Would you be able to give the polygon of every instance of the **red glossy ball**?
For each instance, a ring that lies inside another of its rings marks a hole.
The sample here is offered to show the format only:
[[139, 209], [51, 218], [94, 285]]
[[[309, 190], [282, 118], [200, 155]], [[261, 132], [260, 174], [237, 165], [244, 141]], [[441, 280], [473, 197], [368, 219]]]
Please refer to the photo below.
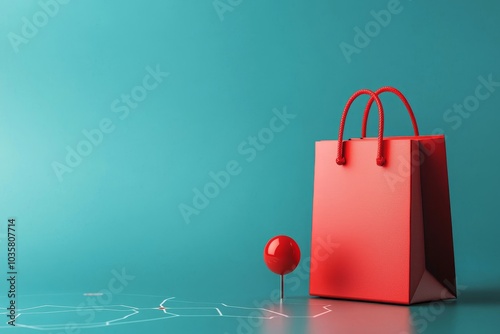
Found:
[[298, 244], [291, 238], [287, 236], [281, 235], [269, 240], [264, 249], [264, 260], [269, 269], [273, 272], [280, 275], [285, 275], [293, 271], [299, 263], [301, 254]]

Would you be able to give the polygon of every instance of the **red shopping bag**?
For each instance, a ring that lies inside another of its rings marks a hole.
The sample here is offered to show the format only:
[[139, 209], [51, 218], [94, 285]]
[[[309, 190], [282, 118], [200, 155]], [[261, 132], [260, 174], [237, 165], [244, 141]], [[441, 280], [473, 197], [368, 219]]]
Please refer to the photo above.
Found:
[[[444, 135], [420, 136], [412, 110], [404, 96], [397, 90], [391, 87], [384, 87], [374, 93], [369, 90], [359, 90], [348, 100], [341, 119], [338, 140], [328, 140], [316, 142], [311, 252], [310, 294], [316, 296], [404, 304], [410, 304], [434, 300], [456, 298], [456, 284], [445, 142]], [[415, 136], [397, 137], [384, 137], [384, 112], [378, 94], [388, 91], [399, 96], [407, 108], [414, 127]], [[343, 132], [347, 114], [352, 103], [357, 97], [364, 94], [371, 96], [363, 119], [362, 138], [343, 140]], [[366, 138], [366, 123], [370, 107], [374, 100], [378, 104], [379, 126], [377, 138]], [[335, 247], [325, 247], [326, 240]]]

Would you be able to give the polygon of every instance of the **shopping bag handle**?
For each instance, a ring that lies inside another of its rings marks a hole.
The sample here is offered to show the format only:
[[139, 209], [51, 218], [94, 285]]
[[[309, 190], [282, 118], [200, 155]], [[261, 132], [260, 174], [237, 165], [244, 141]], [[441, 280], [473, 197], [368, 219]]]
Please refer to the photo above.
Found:
[[[377, 96], [384, 92], [390, 92], [396, 95], [401, 99], [405, 106], [410, 116], [414, 131], [415, 136], [419, 136], [419, 132], [417, 123], [414, 114], [410, 105], [406, 98], [400, 91], [393, 87], [385, 86], [374, 92]], [[361, 136], [362, 138], [366, 137], [367, 125], [368, 118], [370, 110], [374, 100], [373, 97], [371, 97], [365, 109], [363, 119], [362, 128], [362, 132]]]
[[384, 116], [383, 107], [381, 102], [377, 94], [370, 90], [366, 89], [361, 89], [352, 95], [347, 102], [342, 115], [339, 131], [338, 139], [337, 156], [336, 161], [337, 165], [342, 165], [346, 164], [346, 160], [343, 154], [343, 135], [347, 114], [351, 105], [356, 98], [361, 95], [366, 94], [371, 96], [370, 101], [375, 101], [378, 107], [379, 117], [379, 125], [377, 155], [376, 162], [378, 166], [383, 166], [385, 163], [385, 159], [383, 156], [383, 140], [384, 120]]

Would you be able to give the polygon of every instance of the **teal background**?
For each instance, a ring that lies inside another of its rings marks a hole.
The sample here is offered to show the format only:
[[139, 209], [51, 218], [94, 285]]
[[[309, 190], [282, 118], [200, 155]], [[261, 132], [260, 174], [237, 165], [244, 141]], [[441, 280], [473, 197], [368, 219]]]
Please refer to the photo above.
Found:
[[[335, 139], [343, 106], [356, 89], [392, 85], [404, 92], [412, 105], [422, 134], [446, 133], [458, 283], [479, 296], [498, 295], [499, 283], [498, 165], [497, 124], [499, 120], [500, 86], [467, 117], [454, 113], [454, 120], [445, 117], [445, 112], [474, 93], [480, 76], [500, 82], [500, 3], [495, 1], [400, 1], [401, 11], [348, 62], [339, 45], [343, 42], [354, 45], [355, 26], [363, 28], [373, 18], [369, 11], [386, 9], [389, 1], [263, 1], [234, 1], [221, 20], [211, 0], [153, 1], [69, 1], [16, 53], [8, 38], [10, 32], [20, 35], [24, 16], [30, 20], [42, 7], [37, 1], [0, 1], [0, 232], [4, 233], [7, 217], [17, 217], [19, 288], [25, 294], [93, 291], [105, 288], [115, 268], [136, 276], [126, 288], [126, 293], [151, 293], [166, 292], [187, 298], [242, 297], [266, 298], [277, 285], [277, 277], [268, 271], [261, 258], [264, 245], [273, 235], [288, 234], [300, 244], [304, 258], [309, 257], [315, 140]], [[239, 161], [242, 173], [232, 177], [227, 187], [186, 224], [178, 208], [181, 203], [192, 205], [194, 187], [200, 189], [211, 179], [208, 173], [222, 171], [231, 160]], [[59, 181], [52, 167], [54, 161], [64, 163], [67, 145], [73, 148], [85, 138], [81, 131], [95, 129], [103, 118], [109, 118], [115, 127], [75, 169]], [[148, 65], [170, 73], [123, 121], [110, 107], [113, 101], [142, 83]], [[250, 162], [238, 150], [239, 145], [269, 126], [275, 108], [297, 116]], [[387, 135], [411, 134], [411, 125], [401, 103], [391, 96], [384, 96]], [[363, 102], [355, 103], [346, 127], [346, 137], [360, 136]], [[290, 287], [289, 295], [308, 295], [307, 265], [293, 275], [301, 282]], [[376, 125], [372, 116], [370, 127], [372, 136]]]

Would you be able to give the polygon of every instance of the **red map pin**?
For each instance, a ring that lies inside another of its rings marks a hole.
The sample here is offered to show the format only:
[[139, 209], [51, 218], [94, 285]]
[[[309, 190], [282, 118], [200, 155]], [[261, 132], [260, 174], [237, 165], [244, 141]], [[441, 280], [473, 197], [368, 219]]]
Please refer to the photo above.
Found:
[[284, 297], [284, 275], [292, 272], [297, 266], [299, 264], [301, 255], [299, 245], [291, 238], [284, 235], [280, 235], [275, 237], [274, 237], [268, 241], [264, 249], [264, 260], [268, 268], [273, 272], [280, 275], [280, 296], [282, 300]]

